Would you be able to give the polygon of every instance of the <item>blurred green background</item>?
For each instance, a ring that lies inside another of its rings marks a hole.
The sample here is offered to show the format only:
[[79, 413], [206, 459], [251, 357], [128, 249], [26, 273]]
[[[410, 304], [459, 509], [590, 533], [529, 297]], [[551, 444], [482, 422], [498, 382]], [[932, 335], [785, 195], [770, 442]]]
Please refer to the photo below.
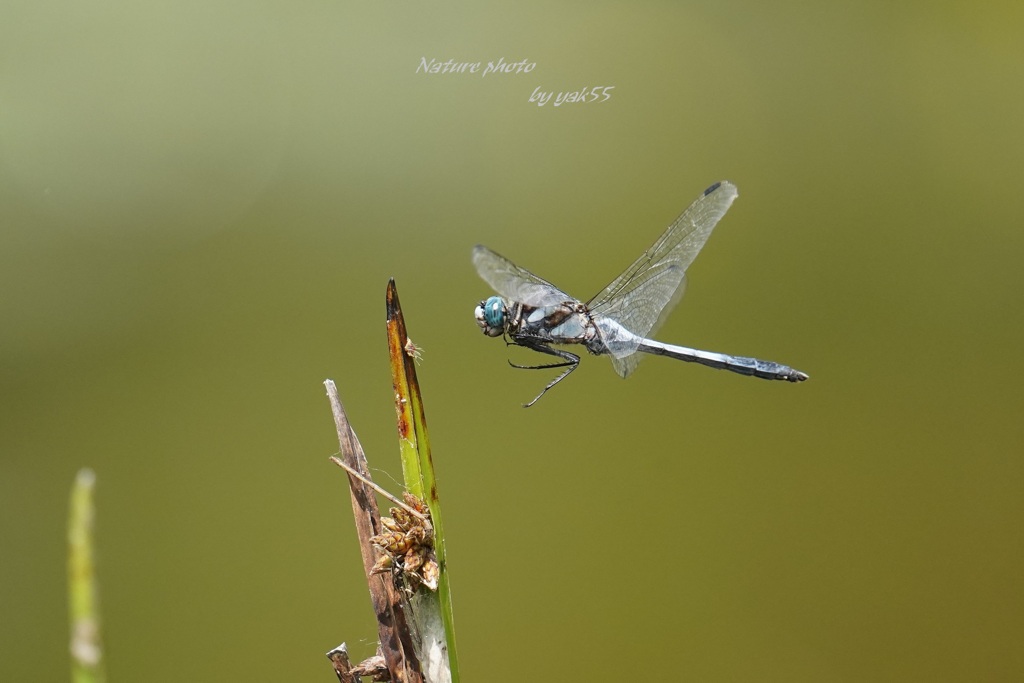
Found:
[[[87, 464], [98, 472], [98, 537], [109, 678], [113, 681], [335, 680], [324, 652], [346, 639], [356, 659], [373, 652], [375, 627], [361, 571], [344, 475], [326, 459], [338, 447], [321, 381], [334, 378], [381, 483], [398, 491], [400, 475], [384, 330], [384, 285], [395, 276], [412, 338], [426, 351], [420, 369], [446, 521], [463, 680], [1021, 680], [1024, 676], [1024, 465], [1021, 461], [1024, 214], [1018, 195], [1024, 172], [1024, 9], [1020, 3], [519, 3], [3, 2], [0, 30], [0, 670], [0, 680], [66, 680], [65, 511], [74, 471]], [[583, 299], [591, 296], [634, 259], [708, 184], [727, 177], [741, 195], [690, 271], [689, 293], [659, 334], [661, 340], [788, 363], [812, 375], [802, 386], [765, 382], [652, 357], [625, 383], [596, 357], [529, 411], [520, 407], [551, 377], [509, 369], [505, 360], [536, 361], [479, 334], [471, 308], [490, 293], [469, 264], [471, 245], [482, 242]], [[537, 63], [529, 75], [416, 74], [420, 58]], [[614, 85], [609, 102], [539, 107], [527, 101], [536, 88], [557, 92]]]

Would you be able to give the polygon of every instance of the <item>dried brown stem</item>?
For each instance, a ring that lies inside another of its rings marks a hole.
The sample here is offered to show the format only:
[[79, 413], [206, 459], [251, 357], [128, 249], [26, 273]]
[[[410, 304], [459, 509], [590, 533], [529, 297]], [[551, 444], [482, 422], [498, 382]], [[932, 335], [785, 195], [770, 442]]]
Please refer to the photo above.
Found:
[[[376, 553], [370, 538], [383, 532], [374, 491], [360, 479], [349, 474], [352, 508], [365, 572], [377, 621], [380, 650], [393, 683], [423, 683], [423, 678], [413, 645], [413, 639], [401, 596], [390, 575], [373, 574], [372, 570], [376, 561]], [[327, 380], [325, 384], [335, 421], [343, 461], [350, 467], [361, 474], [363, 479], [371, 480], [364, 452], [348, 420], [333, 381]]]

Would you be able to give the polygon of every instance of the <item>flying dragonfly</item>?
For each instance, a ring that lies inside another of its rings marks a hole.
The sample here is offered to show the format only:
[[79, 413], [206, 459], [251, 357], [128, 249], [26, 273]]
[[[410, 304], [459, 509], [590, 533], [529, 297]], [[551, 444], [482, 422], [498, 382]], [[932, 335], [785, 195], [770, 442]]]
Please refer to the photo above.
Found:
[[671, 345], [651, 339], [685, 291], [686, 271], [706, 242], [713, 229], [739, 194], [735, 186], [726, 180], [710, 186], [667, 229], [653, 245], [597, 295], [585, 303], [561, 291], [557, 287], [480, 244], [473, 248], [472, 259], [479, 276], [499, 294], [480, 302], [475, 309], [475, 320], [487, 337], [505, 336], [509, 343], [557, 357], [560, 362], [531, 366], [509, 364], [522, 369], [566, 368], [524, 407], [530, 406], [579, 366], [580, 357], [555, 345], [581, 344], [594, 355], [609, 355], [615, 371], [624, 378], [633, 373], [641, 357], [638, 352], [659, 355], [765, 379], [801, 382], [809, 375], [779, 363]]

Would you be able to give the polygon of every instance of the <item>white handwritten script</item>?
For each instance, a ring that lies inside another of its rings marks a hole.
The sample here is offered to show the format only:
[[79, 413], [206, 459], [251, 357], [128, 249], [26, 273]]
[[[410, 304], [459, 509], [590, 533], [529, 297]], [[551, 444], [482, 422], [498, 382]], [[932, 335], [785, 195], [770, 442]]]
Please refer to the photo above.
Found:
[[415, 73], [440, 74], [460, 74], [465, 73], [478, 74], [482, 77], [492, 74], [513, 74], [530, 73], [536, 67], [536, 63], [524, 59], [518, 62], [510, 62], [502, 58], [496, 61], [488, 61], [485, 67], [482, 62], [458, 62], [453, 59], [444, 61], [422, 57]]
[[540, 87], [535, 88], [528, 101], [543, 107], [554, 98], [553, 106], [558, 107], [564, 104], [575, 103], [582, 104], [607, 101], [612, 97], [610, 92], [615, 86], [598, 86], [591, 88], [585, 88], [574, 91], [564, 91], [557, 94], [553, 91], [542, 91]]
[[[502, 57], [495, 61], [458, 61], [454, 59], [443, 60], [422, 56], [414, 72], [429, 75], [453, 75], [470, 74], [484, 78], [490, 75], [516, 75], [529, 74], [537, 67], [537, 63], [524, 59], [517, 61], [508, 60]], [[559, 107], [565, 104], [581, 104], [605, 102], [611, 99], [611, 92], [616, 86], [598, 86], [566, 91], [544, 90], [539, 86], [534, 89], [526, 102], [542, 107], [550, 103], [554, 107]]]

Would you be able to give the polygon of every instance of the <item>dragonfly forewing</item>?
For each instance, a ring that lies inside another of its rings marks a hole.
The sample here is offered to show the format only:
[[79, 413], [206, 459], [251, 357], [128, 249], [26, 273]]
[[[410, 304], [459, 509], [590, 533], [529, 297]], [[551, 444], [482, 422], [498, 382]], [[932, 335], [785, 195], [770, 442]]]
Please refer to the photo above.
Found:
[[478, 245], [473, 248], [472, 259], [479, 276], [510, 303], [517, 302], [536, 307], [555, 306], [575, 299], [545, 280], [524, 269], [517, 266], [509, 260], [484, 246]]
[[631, 332], [641, 337], [650, 337], [681, 297], [684, 286], [686, 271], [705, 244], [713, 229], [724, 215], [738, 195], [737, 188], [726, 180], [711, 186], [672, 223], [653, 245], [621, 274], [591, 300], [588, 306], [595, 315], [608, 317], [620, 322]]

